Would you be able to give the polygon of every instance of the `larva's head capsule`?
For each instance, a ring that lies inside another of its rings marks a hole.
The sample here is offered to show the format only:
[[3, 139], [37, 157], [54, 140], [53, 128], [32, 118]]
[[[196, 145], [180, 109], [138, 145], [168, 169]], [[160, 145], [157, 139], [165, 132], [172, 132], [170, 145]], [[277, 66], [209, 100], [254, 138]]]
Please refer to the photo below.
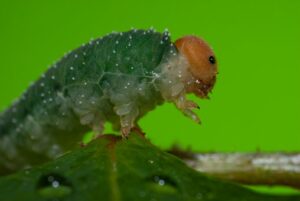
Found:
[[201, 39], [195, 36], [186, 36], [176, 40], [175, 44], [178, 50], [187, 60], [189, 65], [188, 68], [192, 75], [194, 80], [188, 81], [187, 89], [186, 89], [188, 93], [193, 93], [198, 96], [202, 98], [206, 98], [208, 93], [211, 91], [215, 83], [218, 69], [217, 68], [217, 64], [214, 53], [207, 43]]

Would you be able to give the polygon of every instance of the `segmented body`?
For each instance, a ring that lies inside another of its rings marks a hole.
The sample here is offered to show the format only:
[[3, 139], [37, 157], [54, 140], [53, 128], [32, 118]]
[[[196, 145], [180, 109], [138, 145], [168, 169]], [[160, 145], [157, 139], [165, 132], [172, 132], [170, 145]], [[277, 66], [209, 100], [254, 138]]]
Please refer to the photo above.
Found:
[[201, 98], [206, 98], [214, 85], [216, 79], [217, 67], [213, 51], [203, 40], [195, 36], [185, 36], [172, 43], [168, 32], [160, 33], [150, 30], [132, 30], [127, 32], [113, 33], [83, 45], [79, 48], [65, 55], [60, 61], [56, 63], [36, 82], [10, 107], [0, 115], [0, 174], [4, 174], [40, 163], [54, 158], [76, 146], [86, 131], [93, 130], [98, 134], [102, 134], [104, 122], [109, 121], [116, 130], [120, 130], [123, 137], [127, 136], [132, 128], [137, 127], [138, 120], [149, 111], [165, 101], [173, 102], [182, 113], [199, 123], [200, 119], [191, 109], [198, 108], [197, 104], [186, 99], [186, 93], [193, 93]]
[[177, 49], [170, 41], [168, 31], [162, 34], [149, 30], [133, 30], [128, 32], [114, 33], [93, 41], [71, 52], [55, 64], [16, 101], [11, 107], [1, 114], [0, 119], [0, 165], [2, 169], [13, 170], [53, 158], [76, 145], [81, 138], [83, 133], [92, 129], [101, 133], [105, 121], [111, 121], [116, 129], [136, 121], [147, 112], [151, 110], [157, 105], [162, 103], [164, 99], [160, 90], [163, 64], [177, 55]]

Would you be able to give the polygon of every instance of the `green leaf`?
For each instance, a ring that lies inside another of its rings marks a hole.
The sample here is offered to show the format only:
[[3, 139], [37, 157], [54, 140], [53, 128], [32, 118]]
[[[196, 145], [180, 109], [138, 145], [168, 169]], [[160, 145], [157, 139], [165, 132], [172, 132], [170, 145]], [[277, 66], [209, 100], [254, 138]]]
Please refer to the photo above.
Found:
[[300, 201], [300, 196], [275, 196], [260, 194], [237, 185], [212, 179], [189, 168], [180, 160], [174, 156], [160, 150], [150, 143], [140, 135], [135, 134], [131, 134], [128, 140], [123, 140], [118, 137], [111, 135], [106, 135], [93, 141], [85, 147], [77, 149], [65, 155], [50, 163], [11, 175], [0, 178], [0, 201], [7, 201], [100, 201], [141, 201], [139, 200], [148, 201], [217, 201]]

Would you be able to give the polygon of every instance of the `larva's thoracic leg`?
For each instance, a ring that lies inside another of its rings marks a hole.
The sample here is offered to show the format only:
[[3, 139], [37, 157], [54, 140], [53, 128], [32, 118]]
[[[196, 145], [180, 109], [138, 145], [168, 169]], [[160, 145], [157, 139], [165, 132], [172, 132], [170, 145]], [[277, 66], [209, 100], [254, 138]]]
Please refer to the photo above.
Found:
[[177, 107], [177, 108], [181, 110], [182, 109], [200, 109], [200, 108], [197, 103], [193, 102], [194, 101], [188, 100], [186, 99], [185, 95], [180, 95], [179, 97], [175, 99], [175, 104]]
[[134, 120], [130, 115], [127, 115], [120, 117], [121, 131], [121, 133], [123, 138], [128, 138], [128, 136], [131, 130], [134, 126], [133, 125]]
[[179, 110], [183, 112], [184, 115], [190, 118], [197, 123], [201, 123], [201, 122], [198, 116], [195, 112], [192, 111], [192, 109], [197, 109], [201, 108], [195, 102], [185, 99], [187, 98], [183, 95], [182, 95], [178, 97], [174, 102], [176, 106]]
[[123, 104], [113, 107], [116, 113], [120, 118], [121, 133], [123, 138], [127, 138], [132, 128], [135, 127], [135, 123], [139, 113], [139, 110], [135, 107], [135, 103], [133, 102], [125, 104]]
[[189, 109], [184, 109], [181, 111], [185, 114], [184, 115], [190, 118], [196, 122], [196, 123], [200, 124], [201, 122], [201, 121], [197, 114], [191, 110]]
[[95, 133], [94, 136], [96, 138], [102, 135], [103, 135], [104, 127], [104, 121], [100, 121], [96, 123], [94, 123], [93, 128], [93, 132]]

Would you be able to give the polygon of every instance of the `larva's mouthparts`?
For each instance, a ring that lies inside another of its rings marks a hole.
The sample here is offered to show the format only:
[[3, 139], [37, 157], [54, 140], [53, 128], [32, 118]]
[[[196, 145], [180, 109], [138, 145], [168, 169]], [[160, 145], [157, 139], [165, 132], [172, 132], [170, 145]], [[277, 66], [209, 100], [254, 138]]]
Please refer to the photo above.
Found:
[[203, 40], [195, 36], [185, 36], [176, 40], [175, 44], [178, 50], [187, 60], [189, 64], [188, 68], [194, 78], [193, 83], [187, 87], [187, 92], [192, 93], [202, 98], [207, 98], [208, 93], [212, 90], [216, 80], [217, 69], [217, 65], [214, 53], [208, 44]]

